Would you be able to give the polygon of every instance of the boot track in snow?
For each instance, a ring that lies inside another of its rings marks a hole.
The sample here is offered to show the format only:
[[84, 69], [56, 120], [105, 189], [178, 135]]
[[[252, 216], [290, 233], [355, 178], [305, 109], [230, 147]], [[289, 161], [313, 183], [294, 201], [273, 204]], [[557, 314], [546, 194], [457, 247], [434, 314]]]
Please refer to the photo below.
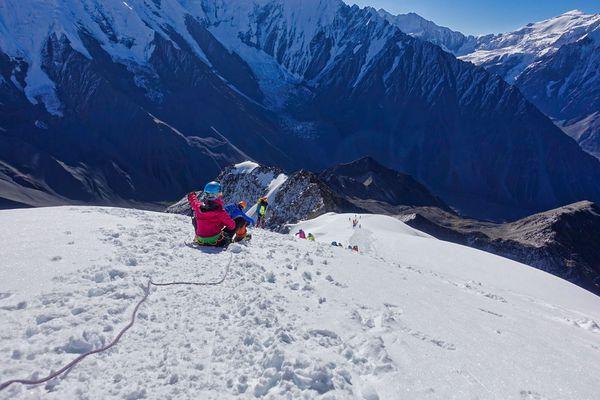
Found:
[[142, 286], [144, 294], [133, 310], [130, 321], [117, 335], [110, 343], [102, 347], [82, 354], [66, 365], [57, 371], [51, 373], [46, 377], [39, 379], [15, 379], [0, 383], [0, 392], [13, 384], [32, 385], [38, 385], [49, 381], [60, 376], [74, 367], [90, 355], [101, 353], [115, 346], [126, 332], [135, 324], [137, 314], [142, 304], [146, 301], [150, 294], [150, 286], [158, 287], [173, 286], [217, 286], [222, 284], [227, 278], [233, 258], [233, 253], [232, 251], [228, 262], [220, 279], [216, 281], [208, 282], [186, 282], [182, 281], [166, 282], [154, 282], [151, 277], [145, 286]]

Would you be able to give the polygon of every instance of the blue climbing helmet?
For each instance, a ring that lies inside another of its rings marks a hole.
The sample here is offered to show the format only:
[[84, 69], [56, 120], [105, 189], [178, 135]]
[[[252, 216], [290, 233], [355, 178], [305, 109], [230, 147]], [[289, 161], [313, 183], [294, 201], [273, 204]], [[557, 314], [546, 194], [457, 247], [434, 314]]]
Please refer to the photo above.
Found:
[[219, 182], [213, 181], [208, 183], [207, 183], [204, 188], [203, 195], [206, 199], [214, 199], [218, 198], [222, 196], [221, 184]]

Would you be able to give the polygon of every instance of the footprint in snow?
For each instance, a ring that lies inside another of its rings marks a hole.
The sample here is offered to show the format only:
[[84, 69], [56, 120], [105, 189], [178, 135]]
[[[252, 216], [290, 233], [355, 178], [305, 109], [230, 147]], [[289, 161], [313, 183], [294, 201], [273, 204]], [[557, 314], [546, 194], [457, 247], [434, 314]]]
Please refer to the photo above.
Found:
[[23, 310], [27, 308], [27, 303], [28, 302], [22, 301], [14, 305], [0, 307], [0, 309], [7, 311], [12, 311]]
[[584, 329], [594, 333], [600, 333], [600, 324], [597, 322], [593, 320], [584, 318], [584, 319], [575, 320], [571, 320], [567, 318], [565, 320], [569, 323], [576, 327]]
[[361, 388], [360, 392], [363, 400], [379, 400], [380, 398], [377, 392], [373, 387], [369, 385], [366, 385]]
[[71, 310], [71, 314], [75, 316], [81, 314], [86, 311], [86, 309], [82, 307], [76, 307]]
[[528, 390], [521, 390], [520, 395], [521, 399], [526, 400], [547, 400], [547, 398], [536, 392]]
[[40, 315], [39, 315], [35, 318], [37, 326], [38, 325], [40, 325], [60, 317], [62, 316], [58, 314], [42, 314]]
[[484, 297], [494, 300], [504, 303], [508, 303], [506, 302], [508, 301], [501, 296], [491, 293], [486, 293], [485, 292]]
[[320, 346], [328, 348], [329, 347], [338, 346], [342, 344], [342, 340], [335, 332], [325, 329], [316, 329], [309, 331], [305, 339], [313, 338]]
[[487, 310], [482, 308], [479, 308], [480, 311], [487, 313], [491, 315], [493, 315], [497, 317], [503, 317], [503, 315], [496, 313], [492, 311]]

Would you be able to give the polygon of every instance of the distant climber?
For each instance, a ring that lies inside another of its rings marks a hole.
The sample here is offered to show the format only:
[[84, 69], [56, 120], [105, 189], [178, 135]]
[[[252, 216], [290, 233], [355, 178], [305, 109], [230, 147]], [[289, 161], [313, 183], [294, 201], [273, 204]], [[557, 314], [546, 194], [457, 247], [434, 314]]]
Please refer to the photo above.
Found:
[[294, 235], [300, 238], [301, 239], [306, 239], [306, 235], [304, 231], [302, 229], [298, 229], [300, 230]]
[[249, 240], [252, 236], [247, 233], [247, 227], [250, 225], [255, 225], [255, 221], [244, 212], [247, 205], [246, 201], [241, 200], [239, 203], [226, 205], [224, 208], [236, 224], [235, 241], [240, 241], [245, 239]]
[[352, 248], [353, 251], [358, 252], [359, 252], [359, 249], [357, 245], [354, 245]]
[[307, 239], [310, 241], [314, 241], [313, 242], [317, 239], [315, 237], [312, 233], [308, 233]]
[[195, 228], [195, 242], [200, 245], [205, 246], [226, 247], [231, 243], [232, 239], [236, 232], [236, 223], [223, 208], [223, 203], [220, 183], [214, 181], [207, 184], [204, 189], [201, 202], [194, 192], [187, 194], [188, 201], [194, 213], [192, 221]]
[[264, 229], [266, 226], [266, 213], [269, 205], [268, 202], [268, 197], [265, 196], [260, 198], [259, 199], [257, 203], [257, 227], [260, 227]]

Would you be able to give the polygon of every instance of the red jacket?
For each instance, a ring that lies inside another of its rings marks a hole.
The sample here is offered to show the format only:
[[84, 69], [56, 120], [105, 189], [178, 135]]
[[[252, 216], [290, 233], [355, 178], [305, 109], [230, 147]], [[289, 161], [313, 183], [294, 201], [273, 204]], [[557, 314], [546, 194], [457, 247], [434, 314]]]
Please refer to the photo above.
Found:
[[203, 238], [212, 237], [220, 233], [223, 228], [225, 227], [231, 230], [235, 229], [236, 224], [229, 215], [223, 208], [224, 203], [221, 199], [213, 200], [206, 204], [202, 203], [197, 197], [195, 193], [190, 193], [188, 196], [188, 200], [196, 219], [196, 235]]

